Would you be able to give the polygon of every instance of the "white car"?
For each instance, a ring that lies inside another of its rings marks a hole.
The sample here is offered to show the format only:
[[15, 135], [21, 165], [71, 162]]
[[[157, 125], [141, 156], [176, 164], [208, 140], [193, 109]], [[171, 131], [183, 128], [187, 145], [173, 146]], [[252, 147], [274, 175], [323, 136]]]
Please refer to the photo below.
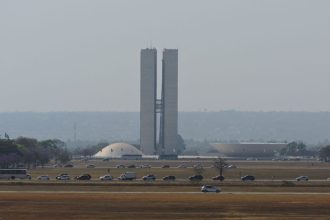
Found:
[[201, 187], [201, 191], [204, 192], [213, 192], [217, 193], [221, 192], [221, 189], [215, 186], [207, 185], [205, 185]]
[[237, 166], [235, 165], [229, 165], [225, 168], [237, 168]]
[[37, 179], [38, 180], [50, 180], [50, 179], [48, 175], [40, 175], [42, 176], [38, 176]]
[[151, 168], [151, 166], [147, 164], [144, 164], [139, 167], [141, 168]]
[[113, 180], [113, 177], [110, 175], [105, 175], [98, 178], [102, 181], [109, 181]]
[[307, 176], [300, 176], [295, 179], [298, 181], [308, 181], [309, 179], [309, 177]]

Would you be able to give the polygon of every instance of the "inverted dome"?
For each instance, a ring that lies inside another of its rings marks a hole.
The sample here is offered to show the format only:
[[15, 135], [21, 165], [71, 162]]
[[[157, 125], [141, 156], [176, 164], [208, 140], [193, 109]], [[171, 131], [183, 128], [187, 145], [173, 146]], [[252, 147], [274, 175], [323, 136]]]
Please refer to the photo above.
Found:
[[286, 147], [288, 145], [285, 143], [241, 143], [233, 144], [215, 143], [210, 144], [221, 154], [224, 156], [235, 157], [239, 157], [243, 156], [248, 157], [270, 157], [274, 156], [275, 152], [279, 152], [282, 148]]
[[135, 147], [129, 144], [125, 143], [114, 143], [105, 147], [93, 156], [96, 156], [94, 157], [111, 158], [120, 158], [124, 156], [122, 155], [142, 155], [143, 153]]

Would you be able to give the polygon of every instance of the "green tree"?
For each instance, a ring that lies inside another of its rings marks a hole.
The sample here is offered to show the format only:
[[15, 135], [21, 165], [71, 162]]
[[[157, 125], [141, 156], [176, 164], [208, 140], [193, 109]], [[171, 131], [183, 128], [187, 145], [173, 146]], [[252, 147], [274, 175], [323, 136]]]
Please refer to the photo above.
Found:
[[59, 154], [57, 158], [60, 162], [64, 164], [65, 163], [69, 162], [72, 158], [72, 155], [70, 151], [69, 151], [65, 148], [61, 148]]
[[44, 150], [44, 152], [48, 152], [49, 158], [53, 158], [55, 160], [56, 164], [58, 160], [61, 155], [64, 148], [66, 148], [66, 144], [62, 141], [58, 139], [49, 139], [47, 140], [41, 141], [39, 142], [39, 146], [41, 146]]
[[24, 137], [18, 137], [15, 141], [20, 151], [23, 155], [23, 161], [27, 166], [29, 169], [32, 164], [33, 168], [37, 166], [37, 162], [39, 158], [38, 156], [39, 156], [37, 152], [38, 143], [37, 139]]
[[325, 161], [330, 161], [330, 145], [329, 145], [327, 146], [326, 146], [320, 149], [319, 154], [320, 159], [324, 160]]
[[283, 156], [303, 156], [308, 154], [308, 150], [306, 149], [306, 145], [302, 142], [301, 141], [297, 142], [293, 141], [293, 142], [288, 143], [286, 147], [282, 149], [281, 148], [280, 154]]

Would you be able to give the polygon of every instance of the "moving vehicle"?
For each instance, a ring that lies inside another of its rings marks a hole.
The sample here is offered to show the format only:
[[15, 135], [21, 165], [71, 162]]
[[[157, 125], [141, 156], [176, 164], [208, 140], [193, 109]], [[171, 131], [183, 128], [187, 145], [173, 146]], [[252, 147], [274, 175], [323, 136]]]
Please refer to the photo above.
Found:
[[255, 177], [251, 175], [248, 175], [241, 177], [241, 180], [244, 181], [254, 181], [255, 179]]
[[163, 180], [166, 181], [175, 181], [176, 179], [176, 177], [171, 175], [169, 176], [167, 176], [163, 177]]
[[61, 174], [57, 176], [56, 177], [57, 180], [70, 180], [70, 176], [68, 174], [62, 173], [64, 174]]
[[187, 168], [187, 165], [183, 164], [181, 164], [176, 167], [178, 168]]
[[219, 175], [211, 178], [213, 179], [211, 180], [215, 180], [224, 181], [225, 177], [221, 175]]
[[203, 176], [201, 175], [193, 175], [195, 176], [190, 176], [189, 179], [191, 181], [199, 181], [203, 180]]
[[309, 179], [309, 177], [307, 176], [300, 176], [295, 179], [298, 181], [308, 181]]
[[63, 166], [66, 168], [72, 168], [74, 166], [71, 164], [67, 164]]
[[209, 185], [205, 185], [201, 187], [201, 191], [204, 192], [213, 192], [217, 193], [221, 192], [221, 189], [217, 187]]
[[28, 174], [26, 169], [0, 169], [0, 179], [31, 179], [31, 176]]
[[48, 175], [40, 175], [42, 176], [38, 176], [37, 179], [38, 180], [50, 180], [50, 179]]
[[116, 168], [125, 168], [125, 165], [121, 164], [117, 165], [116, 164]]
[[142, 179], [142, 180], [147, 181], [155, 181], [156, 180], [156, 176], [152, 174], [148, 174], [150, 175], [143, 176]]
[[237, 168], [237, 166], [235, 165], [227, 164], [223, 167], [226, 168]]
[[170, 168], [170, 166], [168, 165], [164, 165], [160, 168]]
[[137, 167], [133, 164], [129, 165], [128, 164], [127, 168], [135, 168]]
[[144, 165], [140, 165], [140, 168], [151, 168], [151, 166], [147, 164], [142, 164]]
[[98, 178], [102, 181], [108, 181], [113, 180], [113, 177], [110, 175], [105, 175]]
[[197, 164], [193, 165], [193, 169], [194, 168], [200, 169], [203, 168], [203, 165], [199, 163], [200, 164]]
[[117, 178], [120, 180], [135, 180], [136, 178], [136, 173], [134, 172], [126, 172], [122, 174]]
[[93, 164], [88, 164], [90, 165], [86, 165], [86, 168], [93, 168], [97, 167]]
[[89, 174], [83, 174], [79, 176], [77, 176], [73, 179], [78, 180], [90, 180], [91, 179], [91, 175]]

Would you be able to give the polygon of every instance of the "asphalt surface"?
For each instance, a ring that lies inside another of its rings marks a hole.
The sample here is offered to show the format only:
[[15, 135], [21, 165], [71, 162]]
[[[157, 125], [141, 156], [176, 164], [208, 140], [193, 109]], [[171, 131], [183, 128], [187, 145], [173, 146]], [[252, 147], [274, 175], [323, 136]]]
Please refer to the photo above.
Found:
[[40, 193], [55, 194], [201, 194], [220, 195], [224, 194], [243, 195], [295, 195], [307, 195], [305, 194], [312, 195], [330, 195], [330, 192], [224, 192], [216, 193], [212, 192], [204, 193], [199, 191], [193, 192], [143, 192], [139, 191], [133, 192], [111, 191], [112, 192], [106, 191], [36, 191], [32, 190], [30, 191], [0, 191], [0, 195], [2, 193], [27, 193], [36, 194]]

